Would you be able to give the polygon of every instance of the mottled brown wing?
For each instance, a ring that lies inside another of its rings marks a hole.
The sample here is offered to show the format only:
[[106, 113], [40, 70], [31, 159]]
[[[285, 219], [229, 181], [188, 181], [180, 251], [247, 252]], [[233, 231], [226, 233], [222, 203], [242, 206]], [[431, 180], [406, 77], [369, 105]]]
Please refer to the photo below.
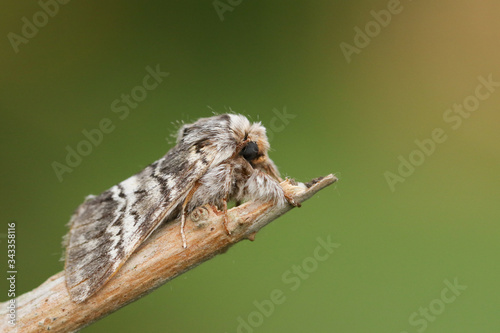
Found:
[[[82, 302], [102, 287], [118, 270], [141, 243], [166, 219], [171, 219], [176, 209], [182, 202], [190, 188], [206, 171], [210, 162], [207, 158], [207, 151], [197, 153], [194, 149], [186, 150], [176, 146], [166, 156], [147, 167], [142, 171], [95, 197], [90, 198], [79, 207], [70, 221], [69, 241], [66, 251], [65, 277], [68, 290], [72, 299], [77, 302]], [[203, 158], [195, 155], [203, 153]]]

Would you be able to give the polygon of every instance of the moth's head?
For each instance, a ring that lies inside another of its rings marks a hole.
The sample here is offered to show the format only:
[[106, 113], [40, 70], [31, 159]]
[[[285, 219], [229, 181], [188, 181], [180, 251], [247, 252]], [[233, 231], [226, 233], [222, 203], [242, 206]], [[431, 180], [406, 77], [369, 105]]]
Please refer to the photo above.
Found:
[[268, 158], [268, 151], [270, 147], [266, 134], [266, 128], [259, 122], [252, 123], [244, 116], [236, 114], [223, 114], [206, 118], [202, 118], [191, 124], [186, 124], [179, 129], [177, 143], [191, 146], [195, 149], [206, 150], [213, 150], [216, 154], [213, 164], [218, 164], [231, 157], [243, 158], [251, 164], [254, 168], [259, 169], [280, 180], [279, 174], [273, 162]]
[[230, 124], [229, 126], [233, 134], [236, 144], [237, 153], [253, 165], [263, 161], [267, 158], [267, 153], [270, 146], [266, 134], [266, 129], [262, 126], [260, 122], [252, 123], [244, 116], [235, 114], [229, 114], [230, 118]]
[[242, 157], [250, 163], [253, 167], [269, 174], [278, 180], [281, 180], [277, 169], [273, 162], [268, 156], [268, 151], [270, 147], [266, 133], [266, 129], [260, 122], [250, 123], [248, 119], [242, 115], [230, 114], [230, 126], [237, 144], [235, 154]]

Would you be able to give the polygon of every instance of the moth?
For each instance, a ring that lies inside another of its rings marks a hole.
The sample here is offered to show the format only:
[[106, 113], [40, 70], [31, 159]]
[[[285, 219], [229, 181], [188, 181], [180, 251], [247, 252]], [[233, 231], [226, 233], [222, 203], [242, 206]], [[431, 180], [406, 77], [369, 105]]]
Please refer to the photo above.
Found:
[[66, 286], [73, 301], [82, 302], [97, 292], [118, 271], [140, 244], [144, 242], [162, 223], [181, 218], [180, 229], [184, 247], [187, 246], [184, 228], [186, 216], [196, 208], [206, 204], [214, 205], [224, 212], [224, 223], [227, 232], [227, 201], [241, 202], [250, 200], [271, 201], [278, 205], [300, 205], [285, 193], [279, 184], [282, 180], [275, 164], [268, 156], [269, 144], [264, 127], [259, 123], [251, 123], [246, 117], [236, 114], [223, 114], [200, 119], [193, 123], [183, 125], [178, 131], [176, 144], [167, 154], [138, 173], [96, 196], [90, 196], [76, 210], [69, 223], [70, 230], [66, 238], [65, 273]]

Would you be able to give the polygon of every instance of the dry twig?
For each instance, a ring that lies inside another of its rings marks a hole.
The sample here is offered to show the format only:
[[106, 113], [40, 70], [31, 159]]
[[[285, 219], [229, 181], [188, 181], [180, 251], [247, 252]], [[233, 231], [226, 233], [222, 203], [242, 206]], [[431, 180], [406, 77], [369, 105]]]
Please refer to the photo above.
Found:
[[[179, 223], [173, 222], [157, 230], [129, 259], [114, 277], [98, 292], [83, 303], [78, 304], [71, 301], [65, 285], [64, 272], [59, 272], [35, 289], [17, 298], [17, 322], [15, 327], [8, 325], [7, 302], [0, 304], [0, 332], [41, 332], [50, 330], [52, 332], [69, 332], [76, 331], [94, 322], [149, 293], [168, 281], [220, 253], [225, 251], [234, 244], [244, 239], [252, 239], [257, 231], [292, 208], [288, 205], [281, 207], [274, 206], [270, 203], [249, 202], [228, 211], [229, 217], [228, 228], [232, 235], [228, 235], [223, 226], [221, 212], [210, 206], [201, 207], [195, 210], [187, 221], [185, 230], [189, 247], [184, 250], [179, 229]], [[299, 203], [308, 199], [321, 189], [335, 182], [337, 178], [330, 175], [312, 181], [305, 186], [295, 186], [293, 181], [286, 180], [281, 184], [287, 194], [293, 197]]]

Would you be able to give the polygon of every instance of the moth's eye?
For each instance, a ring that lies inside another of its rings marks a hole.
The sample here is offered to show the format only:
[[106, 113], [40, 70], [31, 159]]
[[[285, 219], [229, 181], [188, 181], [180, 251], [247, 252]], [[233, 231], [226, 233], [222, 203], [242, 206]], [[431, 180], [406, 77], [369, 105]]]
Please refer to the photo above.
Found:
[[240, 154], [248, 161], [251, 161], [255, 159], [259, 154], [259, 150], [258, 146], [256, 142], [251, 141], [242, 149]]

